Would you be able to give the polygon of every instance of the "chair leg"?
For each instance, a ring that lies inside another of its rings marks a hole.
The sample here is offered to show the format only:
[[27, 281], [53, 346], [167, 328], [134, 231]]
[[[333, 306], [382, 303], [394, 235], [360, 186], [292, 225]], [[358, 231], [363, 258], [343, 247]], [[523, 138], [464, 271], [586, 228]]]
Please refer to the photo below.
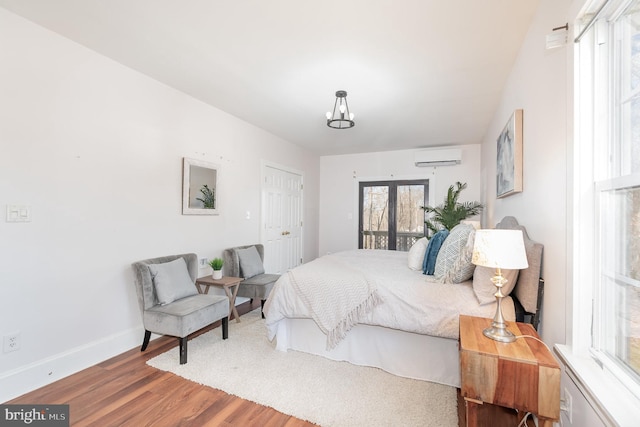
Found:
[[179, 348], [180, 356], [180, 364], [186, 364], [187, 362], [187, 337], [183, 337], [179, 338], [179, 344], [180, 350]]
[[267, 300], [263, 299], [261, 301], [261, 313], [263, 320], [265, 317], [263, 311], [265, 303], [265, 301]]
[[150, 340], [151, 332], [147, 330], [145, 330], [145, 333], [142, 346], [140, 351], [145, 351], [148, 345]]
[[222, 319], [222, 336], [223, 340], [226, 339], [228, 339], [228, 332], [229, 320], [228, 316], [223, 318]]

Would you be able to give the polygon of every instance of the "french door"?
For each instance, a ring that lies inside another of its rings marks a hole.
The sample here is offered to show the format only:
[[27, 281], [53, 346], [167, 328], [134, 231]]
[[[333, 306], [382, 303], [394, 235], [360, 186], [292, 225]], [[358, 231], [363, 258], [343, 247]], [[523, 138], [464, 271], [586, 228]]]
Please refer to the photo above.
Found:
[[420, 207], [428, 205], [428, 180], [405, 180], [401, 181], [384, 181], [360, 182], [359, 187], [359, 249], [378, 249], [408, 251], [415, 241], [424, 236], [424, 211]]
[[265, 258], [264, 263], [265, 269], [268, 273], [281, 274], [302, 263], [302, 196], [303, 190], [302, 175], [276, 167], [264, 166], [263, 171], [264, 179], [262, 193], [263, 242], [265, 250]]

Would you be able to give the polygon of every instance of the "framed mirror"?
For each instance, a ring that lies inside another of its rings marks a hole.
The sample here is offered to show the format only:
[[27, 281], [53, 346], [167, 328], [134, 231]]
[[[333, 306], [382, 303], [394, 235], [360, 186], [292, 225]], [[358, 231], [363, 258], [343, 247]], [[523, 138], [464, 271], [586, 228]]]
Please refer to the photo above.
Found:
[[218, 165], [211, 163], [195, 159], [183, 158], [183, 194], [182, 215], [219, 215], [218, 196], [217, 188], [219, 173]]

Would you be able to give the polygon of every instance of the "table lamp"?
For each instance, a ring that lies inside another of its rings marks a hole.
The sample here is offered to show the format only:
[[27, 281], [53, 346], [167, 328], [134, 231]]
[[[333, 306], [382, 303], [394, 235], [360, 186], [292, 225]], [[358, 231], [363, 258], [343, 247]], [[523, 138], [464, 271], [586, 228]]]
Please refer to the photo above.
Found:
[[496, 312], [491, 327], [485, 329], [483, 333], [486, 337], [498, 341], [508, 343], [515, 341], [515, 336], [507, 328], [501, 311], [501, 302], [505, 295], [502, 292], [502, 288], [507, 281], [502, 275], [501, 269], [525, 269], [528, 265], [522, 231], [518, 230], [481, 229], [476, 231], [472, 259], [474, 265], [495, 268], [495, 275], [491, 280], [497, 289], [495, 295], [497, 302]]

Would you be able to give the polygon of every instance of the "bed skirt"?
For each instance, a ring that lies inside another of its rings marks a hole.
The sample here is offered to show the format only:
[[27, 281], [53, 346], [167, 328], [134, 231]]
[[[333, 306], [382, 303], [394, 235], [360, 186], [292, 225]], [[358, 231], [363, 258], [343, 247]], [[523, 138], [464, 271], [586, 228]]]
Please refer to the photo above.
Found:
[[276, 349], [282, 351], [290, 349], [322, 356], [337, 361], [346, 361], [357, 365], [375, 367], [399, 376], [438, 383], [460, 388], [459, 349], [457, 340], [424, 335], [387, 328], [360, 324], [354, 326], [340, 343], [330, 351], [326, 350], [326, 337], [312, 319], [299, 319], [283, 318], [278, 326], [276, 337]]

